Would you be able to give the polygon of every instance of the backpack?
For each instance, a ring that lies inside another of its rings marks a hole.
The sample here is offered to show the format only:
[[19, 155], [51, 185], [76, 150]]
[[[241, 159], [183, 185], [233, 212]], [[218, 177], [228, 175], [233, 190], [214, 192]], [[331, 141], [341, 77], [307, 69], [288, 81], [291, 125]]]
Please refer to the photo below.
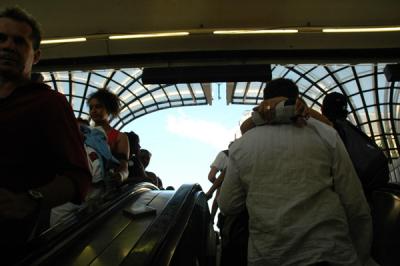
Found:
[[388, 160], [380, 147], [375, 142], [359, 129], [346, 120], [335, 120], [334, 126], [341, 138], [352, 161], [353, 165], [360, 180], [367, 196], [374, 190], [387, 184], [389, 180], [389, 171]]

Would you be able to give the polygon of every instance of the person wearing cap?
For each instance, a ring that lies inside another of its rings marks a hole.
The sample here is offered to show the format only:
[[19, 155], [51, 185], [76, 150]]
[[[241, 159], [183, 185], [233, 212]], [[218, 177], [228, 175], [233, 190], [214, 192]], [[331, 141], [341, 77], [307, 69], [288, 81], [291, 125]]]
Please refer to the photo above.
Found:
[[347, 96], [337, 92], [333, 92], [326, 95], [321, 106], [321, 111], [323, 115], [329, 119], [341, 138], [349, 154], [363, 187], [366, 196], [370, 202], [372, 198], [372, 193], [374, 190], [387, 184], [389, 180], [389, 173], [388, 160], [383, 152], [373, 139], [368, 136], [357, 127], [347, 120], [348, 111], [347, 108]]
[[[228, 166], [218, 202], [221, 212], [228, 216], [239, 213], [247, 206], [249, 217], [248, 265], [364, 265], [370, 261], [370, 252], [372, 237], [372, 222], [369, 208], [351, 161], [339, 136], [333, 128], [311, 117], [300, 127], [289, 124], [267, 124], [255, 127], [247, 132], [230, 147]], [[264, 92], [264, 99], [271, 97], [284, 97], [292, 101], [298, 97], [298, 87], [289, 79], [277, 79], [267, 83]]]
[[327, 94], [323, 100], [322, 106], [321, 107], [321, 111], [324, 116], [328, 118], [331, 122], [335, 122], [338, 119], [346, 119], [347, 115], [348, 115], [347, 106], [347, 100], [346, 96], [340, 93], [336, 92], [332, 92], [332, 93]]

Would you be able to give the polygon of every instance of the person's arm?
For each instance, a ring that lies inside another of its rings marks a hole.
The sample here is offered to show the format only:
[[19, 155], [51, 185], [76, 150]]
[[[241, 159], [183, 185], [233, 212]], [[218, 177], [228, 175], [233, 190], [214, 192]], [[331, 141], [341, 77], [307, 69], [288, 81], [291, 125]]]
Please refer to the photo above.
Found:
[[223, 214], [228, 215], [240, 213], [245, 207], [246, 193], [241, 183], [239, 171], [237, 167], [237, 163], [233, 159], [231, 155], [229, 157], [229, 161], [225, 176], [220, 191], [219, 198], [217, 199], [219, 208]]
[[211, 199], [213, 194], [221, 185], [224, 180], [226, 170], [225, 172], [225, 170], [221, 172], [221, 173], [218, 177], [213, 183], [213, 184], [209, 190], [205, 193], [207, 198], [207, 199]]
[[276, 97], [270, 99], [264, 100], [257, 106], [254, 108], [250, 118], [246, 119], [241, 125], [240, 128], [242, 135], [254, 127], [263, 125], [267, 124], [278, 123], [292, 123], [292, 120], [286, 121], [288, 117], [294, 117], [296, 114], [295, 110], [300, 110], [293, 108], [289, 109], [285, 109], [280, 107], [280, 110], [277, 110], [278, 106], [282, 105], [281, 103], [289, 99], [282, 97]]
[[349, 226], [350, 235], [362, 266], [368, 259], [370, 254], [370, 250], [372, 242], [372, 220], [369, 207], [367, 202], [359, 179], [355, 171], [350, 158], [339, 136], [336, 133], [336, 141], [337, 143], [334, 158], [334, 165], [332, 171], [333, 174], [334, 190], [338, 195], [341, 202], [345, 210]]
[[[43, 108], [42, 116], [36, 128], [41, 134], [43, 146], [51, 160], [51, 166], [54, 171], [54, 178], [50, 182], [39, 187], [28, 188], [39, 192], [44, 196], [41, 200], [42, 207], [49, 208], [71, 201], [78, 204], [84, 200], [90, 185], [91, 177], [85, 152], [82, 139], [72, 110], [65, 97], [59, 94], [49, 94], [49, 100]], [[0, 216], [11, 218], [22, 218], [32, 213], [37, 207], [37, 203], [29, 196], [28, 191], [19, 193], [14, 193], [0, 188]]]
[[118, 157], [120, 163], [115, 172], [114, 177], [114, 178], [118, 180], [116, 181], [121, 183], [125, 181], [128, 177], [129, 173], [128, 168], [129, 148], [129, 141], [127, 135], [124, 133], [120, 133], [118, 137], [118, 141], [116, 147], [115, 153], [118, 154], [119, 159]]
[[253, 109], [252, 116], [244, 121], [241, 125], [240, 128], [242, 135], [249, 130], [257, 126], [268, 124], [284, 124], [293, 123], [295, 126], [302, 127], [306, 125], [306, 121], [310, 116], [332, 127], [332, 123], [324, 116], [318, 112], [312, 109], [308, 108], [305, 101], [298, 97], [294, 105], [285, 105], [288, 99], [284, 97], [277, 97], [262, 101], [259, 106], [258, 106]]
[[[4, 189], [0, 189], [0, 217], [8, 219], [21, 219], [33, 213], [37, 208], [37, 202], [29, 196], [28, 192], [20, 193], [14, 193]], [[34, 189], [42, 194], [41, 204], [40, 208], [47, 209], [60, 205], [73, 199], [76, 197], [76, 186], [69, 177], [63, 176], [57, 176], [54, 180], [47, 185]]]
[[208, 180], [212, 183], [214, 183], [216, 180], [216, 174], [217, 174], [219, 170], [214, 166], [211, 166], [210, 170], [208, 174]]

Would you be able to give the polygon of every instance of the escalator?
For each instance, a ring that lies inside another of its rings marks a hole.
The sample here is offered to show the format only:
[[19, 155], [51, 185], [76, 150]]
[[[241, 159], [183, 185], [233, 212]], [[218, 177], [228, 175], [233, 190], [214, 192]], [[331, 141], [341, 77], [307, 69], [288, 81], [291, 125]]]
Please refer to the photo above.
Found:
[[210, 216], [206, 198], [199, 185], [182, 185], [177, 191], [159, 190], [153, 185], [146, 183], [134, 185], [119, 191], [119, 195], [109, 201], [98, 209], [79, 213], [70, 219], [48, 230], [21, 249], [21, 256], [13, 265], [144, 265], [177, 265], [215, 265], [216, 257], [216, 240]]
[[388, 184], [387, 185], [373, 192], [371, 205], [373, 222], [374, 234], [372, 250], [372, 256], [380, 265], [387, 266], [396, 266], [400, 265], [400, 257], [399, 253], [400, 249], [400, 184]]

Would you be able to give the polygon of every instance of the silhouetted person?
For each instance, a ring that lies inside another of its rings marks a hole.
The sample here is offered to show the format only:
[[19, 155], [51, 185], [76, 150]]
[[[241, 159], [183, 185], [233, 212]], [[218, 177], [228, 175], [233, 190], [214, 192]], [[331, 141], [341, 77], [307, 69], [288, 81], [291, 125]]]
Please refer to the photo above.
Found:
[[[147, 168], [150, 162], [152, 155], [149, 151], [145, 149], [141, 149], [139, 153], [139, 159], [141, 162], [145, 170]], [[160, 189], [163, 189], [163, 185], [161, 179], [154, 173], [149, 171], [145, 171], [145, 173], [147, 177], [148, 180], [155, 185]]]
[[14, 257], [14, 253], [19, 251], [17, 247], [42, 231], [49, 224], [49, 210], [53, 207], [69, 201], [80, 203], [84, 198], [87, 192], [91, 178], [87, 163], [83, 144], [71, 106], [63, 95], [51, 89], [45, 84], [31, 81], [31, 73], [32, 65], [38, 63], [40, 56], [40, 49], [41, 33], [36, 21], [23, 11], [17, 8], [11, 8], [0, 11], [0, 123], [1, 127], [0, 150], [0, 250], [3, 264], [7, 265], [7, 255]]
[[116, 168], [114, 173], [111, 177], [117, 184], [121, 184], [127, 180], [129, 172], [128, 172], [129, 146], [129, 141], [127, 135], [111, 127], [109, 122], [112, 117], [116, 117], [120, 111], [120, 101], [116, 95], [106, 89], [101, 89], [91, 94], [88, 99], [88, 103], [90, 111], [90, 118], [95, 122], [95, 126], [99, 126], [103, 128], [106, 133], [108, 143], [112, 153], [120, 162]]
[[372, 191], [378, 188], [385, 186], [389, 180], [389, 172], [388, 161], [382, 150], [376, 144], [374, 140], [369, 137], [363, 132], [349, 121], [347, 119], [348, 112], [347, 107], [347, 97], [339, 92], [334, 92], [325, 96], [321, 108], [322, 114], [330, 120], [337, 131], [345, 146], [353, 163], [354, 167], [361, 182], [365, 193], [368, 199], [371, 199]]

